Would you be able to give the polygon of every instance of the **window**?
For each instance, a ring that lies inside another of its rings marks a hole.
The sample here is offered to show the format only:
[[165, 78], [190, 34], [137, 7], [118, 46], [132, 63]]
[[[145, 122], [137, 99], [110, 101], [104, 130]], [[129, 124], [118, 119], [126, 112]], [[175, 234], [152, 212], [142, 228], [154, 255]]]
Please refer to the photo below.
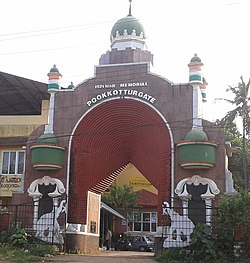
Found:
[[25, 152], [23, 151], [3, 151], [2, 154], [2, 174], [6, 174], [11, 175], [20, 174], [24, 173], [24, 160]]
[[157, 214], [156, 212], [133, 212], [128, 215], [129, 222], [128, 223], [128, 231], [139, 231], [152, 232], [156, 232]]
[[96, 233], [96, 222], [95, 221], [91, 221], [90, 224], [90, 233]]

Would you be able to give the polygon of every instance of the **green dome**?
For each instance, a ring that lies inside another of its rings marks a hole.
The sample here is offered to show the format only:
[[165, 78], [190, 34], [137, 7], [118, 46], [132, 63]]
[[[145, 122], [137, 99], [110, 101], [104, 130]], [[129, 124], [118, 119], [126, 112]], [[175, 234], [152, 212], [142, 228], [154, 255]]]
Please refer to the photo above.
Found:
[[56, 65], [53, 65], [53, 68], [50, 69], [51, 74], [53, 72], [59, 73], [60, 74], [58, 69], [57, 69]]
[[76, 87], [72, 84], [74, 83], [72, 81], [71, 83], [68, 87], [68, 89], [74, 89]]
[[206, 141], [208, 140], [208, 136], [207, 135], [204, 131], [200, 130], [192, 130], [188, 132], [185, 137], [185, 141]]
[[111, 31], [111, 37], [113, 36], [115, 39], [117, 31], [119, 32], [119, 35], [123, 35], [125, 29], [126, 31], [127, 29], [127, 34], [131, 36], [133, 32], [133, 30], [135, 30], [135, 34], [139, 37], [143, 32], [143, 36], [144, 40], [146, 38], [144, 29], [142, 25], [139, 21], [139, 20], [134, 17], [130, 15], [128, 15], [128, 16], [121, 19], [116, 22], [113, 27]]
[[44, 134], [40, 136], [38, 140], [38, 143], [45, 144], [57, 144], [57, 139], [55, 135], [53, 134]]
[[196, 55], [198, 54], [194, 54], [194, 57], [192, 58], [190, 62], [192, 63], [193, 61], [193, 63], [196, 62], [201, 63], [201, 59]]

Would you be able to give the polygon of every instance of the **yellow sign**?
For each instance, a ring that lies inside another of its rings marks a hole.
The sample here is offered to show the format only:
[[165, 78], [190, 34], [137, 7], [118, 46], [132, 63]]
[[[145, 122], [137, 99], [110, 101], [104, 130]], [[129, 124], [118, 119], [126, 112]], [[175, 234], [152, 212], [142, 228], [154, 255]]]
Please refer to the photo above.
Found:
[[146, 178], [142, 177], [131, 177], [129, 180], [129, 185], [135, 187], [148, 187], [152, 186], [152, 185]]
[[0, 175], [0, 196], [12, 196], [12, 193], [18, 191], [20, 191], [22, 184], [22, 180], [21, 176], [15, 175]]

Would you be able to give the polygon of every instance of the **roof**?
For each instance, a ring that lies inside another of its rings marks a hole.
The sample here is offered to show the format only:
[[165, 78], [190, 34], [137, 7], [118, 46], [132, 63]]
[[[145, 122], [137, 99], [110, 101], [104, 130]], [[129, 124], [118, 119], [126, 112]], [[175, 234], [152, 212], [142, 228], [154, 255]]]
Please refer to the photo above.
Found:
[[0, 71], [0, 115], [41, 115], [41, 106], [42, 100], [49, 100], [48, 88], [47, 84], [29, 79], [24, 78], [6, 73]]
[[17, 136], [19, 137], [15, 136], [17, 137], [0, 137], [0, 146], [5, 146], [9, 145], [8, 146], [12, 145], [17, 146], [22, 146], [27, 144], [27, 140], [28, 138], [24, 136]]
[[101, 208], [120, 218], [124, 220], [126, 219], [125, 217], [115, 210], [103, 202], [101, 202]]
[[155, 206], [155, 208], [158, 204], [158, 196], [155, 194], [144, 189], [137, 191], [138, 196], [137, 205], [147, 207], [152, 206], [150, 207]]

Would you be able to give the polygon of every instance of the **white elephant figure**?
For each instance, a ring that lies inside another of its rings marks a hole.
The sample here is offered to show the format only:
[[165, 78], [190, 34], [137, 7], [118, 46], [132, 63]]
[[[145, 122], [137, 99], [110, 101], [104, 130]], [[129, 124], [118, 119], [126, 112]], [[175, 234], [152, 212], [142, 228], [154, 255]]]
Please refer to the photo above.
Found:
[[172, 209], [170, 207], [168, 203], [169, 202], [164, 202], [164, 213], [169, 215], [171, 222], [171, 226], [167, 227], [167, 236], [164, 241], [163, 246], [164, 248], [175, 247], [184, 247], [188, 245], [189, 245], [190, 241], [191, 241], [190, 236], [192, 233], [195, 226], [193, 223], [186, 215], [182, 216], [180, 215]]
[[61, 213], [65, 212], [66, 208], [64, 204], [66, 203], [66, 200], [62, 200], [60, 204], [57, 208], [54, 207], [52, 211], [41, 216], [37, 221], [36, 226], [35, 224], [36, 237], [37, 237], [44, 241], [62, 244], [64, 242], [62, 234], [60, 232], [60, 226], [57, 219]]

